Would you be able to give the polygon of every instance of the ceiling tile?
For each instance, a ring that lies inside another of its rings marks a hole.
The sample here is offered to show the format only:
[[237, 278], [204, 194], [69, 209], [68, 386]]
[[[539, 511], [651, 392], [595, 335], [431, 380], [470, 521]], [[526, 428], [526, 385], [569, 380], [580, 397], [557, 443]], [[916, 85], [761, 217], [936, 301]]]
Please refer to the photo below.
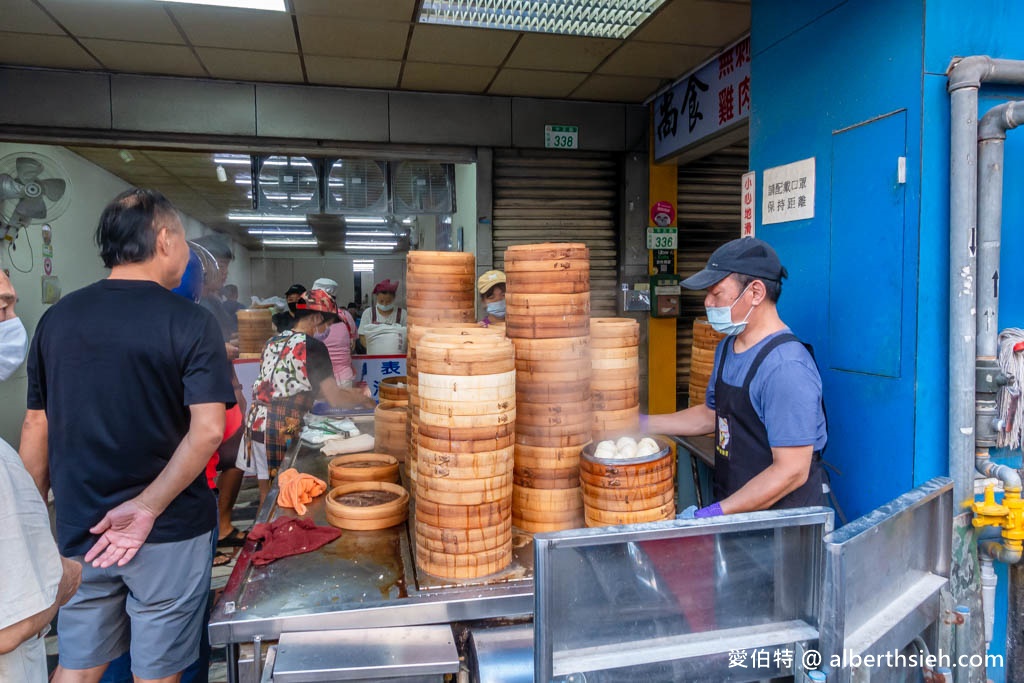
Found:
[[623, 41], [609, 39], [562, 36], [534, 33], [525, 33], [506, 63], [506, 67], [547, 70], [589, 72], [594, 68]]
[[70, 37], [62, 36], [36, 35], [0, 32], [0, 63], [11, 65], [23, 65], [47, 67], [79, 69], [97, 69], [100, 65]]
[[403, 56], [409, 29], [409, 24], [394, 22], [375, 22], [339, 19], [319, 16], [298, 16], [298, 22], [303, 52], [307, 55], [315, 55], [399, 60]]
[[308, 79], [310, 83], [326, 85], [341, 85], [353, 87], [380, 88], [396, 88], [401, 66], [401, 61], [375, 60], [307, 55], [305, 59]]
[[750, 6], [746, 4], [715, 2], [707, 0], [673, 0], [629, 37], [634, 40], [708, 46], [722, 48], [751, 30]]
[[81, 41], [109, 70], [131, 73], [168, 74], [179, 76], [205, 76], [206, 74], [191, 50], [183, 45], [158, 45], [154, 43], [134, 43], [118, 40], [101, 40], [94, 38], [86, 38]]
[[92, 0], [85, 2], [78, 0], [45, 0], [44, 5], [75, 37], [98, 38], [176, 44], [184, 44], [182, 37], [168, 16], [162, 3], [150, 2], [138, 2], [134, 0]]
[[613, 54], [600, 68], [597, 73], [616, 75], [655, 76], [667, 78], [675, 78], [693, 69], [715, 53], [715, 48], [629, 41]]
[[200, 59], [214, 78], [220, 78], [272, 82], [303, 82], [301, 65], [297, 54], [270, 52], [254, 52], [200, 47], [196, 49]]
[[586, 74], [581, 73], [527, 70], [505, 68], [501, 70], [486, 94], [495, 95], [539, 97], [566, 97], [586, 78]]
[[570, 96], [574, 99], [583, 99], [603, 101], [641, 102], [669, 80], [665, 79], [615, 76], [595, 74], [591, 76]]
[[5, 0], [3, 14], [3, 28], [11, 32], [66, 35], [64, 31], [35, 4], [29, 0]]
[[291, 15], [284, 13], [228, 8], [175, 5], [172, 11], [192, 44], [197, 46], [283, 52], [297, 52]]
[[400, 86], [404, 90], [447, 92], [482, 93], [496, 72], [496, 68], [472, 66], [427, 64], [407, 61]]
[[417, 0], [345, 0], [341, 2], [337, 0], [293, 0], [295, 14], [330, 15], [384, 21], [408, 22], [412, 20]]
[[466, 64], [480, 66], [497, 66], [502, 63], [519, 35], [515, 31], [492, 30], [425, 24], [417, 24], [414, 29], [407, 56], [407, 60], [428, 63]]

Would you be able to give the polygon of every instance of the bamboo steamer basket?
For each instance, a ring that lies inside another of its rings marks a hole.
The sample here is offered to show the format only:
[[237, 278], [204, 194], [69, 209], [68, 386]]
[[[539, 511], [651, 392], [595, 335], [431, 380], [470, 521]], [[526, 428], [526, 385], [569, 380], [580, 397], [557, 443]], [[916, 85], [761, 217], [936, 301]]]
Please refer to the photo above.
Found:
[[411, 265], [420, 265], [453, 266], [459, 265], [471, 268], [475, 267], [475, 256], [471, 253], [465, 252], [443, 251], [423, 251], [410, 251], [407, 255], [407, 263]]
[[726, 336], [715, 331], [708, 322], [706, 318], [697, 318], [693, 324], [693, 340], [691, 354], [689, 385], [689, 406], [699, 405], [704, 403], [707, 386], [711, 379], [711, 374], [713, 370], [714, 353], [718, 343]]
[[276, 334], [276, 329], [272, 321], [272, 313], [270, 309], [242, 309], [237, 312], [239, 347], [240, 354], [261, 354], [267, 341]]
[[475, 460], [462, 467], [457, 467], [450, 463], [440, 464], [434, 459], [427, 459], [421, 454], [417, 461], [419, 474], [435, 479], [478, 480], [509, 475], [513, 472], [513, 460], [510, 456], [504, 462], [496, 459]]
[[506, 265], [519, 263], [525, 261], [545, 261], [578, 260], [589, 261], [589, 250], [584, 243], [536, 243], [534, 244], [514, 245], [507, 248], [504, 255], [504, 261]]
[[431, 327], [441, 325], [471, 324], [475, 319], [475, 312], [471, 306], [461, 306], [439, 309], [424, 310], [420, 309], [410, 309], [407, 319], [407, 327], [418, 326], [426, 326]]
[[475, 279], [475, 267], [473, 263], [468, 262], [437, 264], [422, 263], [416, 260], [407, 262], [406, 269], [407, 276], [411, 275], [416, 276], [426, 276], [425, 279], [432, 275], [451, 275], [455, 274], [468, 275]]
[[515, 367], [518, 375], [533, 373], [561, 373], [568, 372], [589, 373], [592, 367], [590, 359], [586, 358], [576, 359], [568, 358], [564, 360], [536, 360], [524, 358], [515, 358]]
[[449, 439], [436, 438], [418, 434], [415, 442], [419, 448], [426, 448], [437, 452], [457, 454], [464, 453], [471, 454], [502, 450], [513, 446], [515, 442], [515, 435], [513, 431], [505, 436], [473, 440], [463, 440], [453, 441]]
[[561, 513], [582, 508], [583, 504], [581, 488], [577, 487], [562, 489], [537, 489], [520, 486], [514, 486], [512, 495], [513, 507], [519, 510], [546, 513]]
[[581, 511], [571, 522], [562, 522], [550, 523], [527, 521], [515, 516], [512, 517], [513, 526], [524, 532], [533, 533], [539, 533], [559, 531], [570, 529], [583, 528], [586, 526], [585, 517]]
[[580, 454], [582, 450], [582, 446], [554, 448], [529, 446], [522, 444], [516, 444], [514, 451], [516, 468], [543, 468], [556, 470], [573, 467], [578, 468]]
[[525, 418], [549, 421], [553, 424], [568, 422], [577, 422], [579, 417], [592, 413], [592, 403], [589, 398], [573, 404], [530, 403], [516, 406], [517, 415], [520, 419]]
[[490, 401], [458, 401], [421, 398], [419, 400], [420, 410], [448, 416], [465, 415], [486, 415], [514, 410], [518, 413], [518, 409], [514, 398]]
[[516, 422], [516, 413], [514, 409], [505, 412], [486, 415], [464, 416], [456, 415], [452, 416], [438, 414], [421, 410], [419, 416], [419, 424], [422, 430], [422, 426], [456, 429], [473, 429], [511, 425]]
[[539, 360], [557, 360], [561, 358], [578, 358], [589, 357], [589, 350], [591, 346], [590, 336], [584, 336], [544, 339], [521, 338], [512, 340], [515, 350], [516, 358]]
[[[328, 523], [336, 527], [349, 530], [374, 530], [387, 528], [401, 523], [406, 520], [408, 513], [409, 494], [403, 487], [393, 483], [373, 481], [344, 483], [330, 490], [326, 498], [326, 514]], [[374, 503], [374, 498], [383, 495], [393, 497], [385, 502]]]
[[444, 505], [454, 505], [471, 506], [500, 501], [509, 497], [512, 493], [512, 480], [510, 475], [507, 479], [496, 477], [486, 481], [494, 480], [496, 484], [492, 487], [487, 483], [488, 488], [476, 490], [445, 490], [433, 484], [434, 480], [430, 480], [426, 477], [417, 477], [415, 492], [417, 501], [425, 500]]
[[484, 472], [501, 470], [505, 471], [511, 468], [511, 464], [514, 459], [514, 445], [490, 451], [464, 453], [431, 450], [420, 444], [418, 465], [427, 466], [437, 466], [460, 469], [480, 468], [482, 476], [493, 476]]
[[512, 499], [506, 499], [496, 502], [484, 503], [476, 505], [456, 505], [440, 504], [424, 499], [418, 499], [415, 504], [415, 518], [432, 526], [445, 528], [460, 529], [478, 529], [502, 524], [512, 513]]
[[379, 386], [379, 395], [381, 400], [394, 401], [408, 401], [408, 391], [407, 378], [404, 376], [393, 376], [382, 379]]
[[547, 275], [568, 278], [584, 276], [589, 276], [589, 258], [584, 256], [574, 258], [552, 259], [548, 258], [524, 260], [518, 258], [505, 263], [504, 268], [506, 275], [510, 273], [524, 273], [531, 277], [543, 277]]
[[516, 433], [516, 443], [529, 446], [538, 446], [556, 448], [563, 448], [573, 446], [582, 446], [591, 440], [591, 435], [589, 431], [559, 435], [541, 435]]
[[414, 528], [418, 545], [432, 551], [453, 554], [468, 554], [497, 548], [511, 542], [512, 534], [511, 516], [503, 522], [492, 526], [476, 529], [464, 529], [433, 526], [417, 519]]
[[589, 292], [589, 283], [583, 282], [534, 282], [530, 280], [516, 279], [509, 279], [507, 292], [517, 294], [584, 294]]
[[536, 470], [514, 470], [513, 475], [514, 484], [525, 488], [536, 489], [565, 489], [578, 487], [580, 482], [578, 468], [574, 468], [565, 474], [560, 471], [560, 476], [553, 476], [550, 471], [540, 469]]
[[408, 417], [407, 402], [382, 400], [374, 410], [374, 450], [395, 456], [400, 462], [404, 462], [408, 446], [408, 438], [407, 431]]
[[610, 348], [638, 346], [639, 342], [639, 322], [629, 318], [610, 318], [596, 317], [591, 319], [591, 331], [592, 347], [597, 348]]
[[344, 455], [333, 458], [329, 463], [329, 475], [331, 487], [335, 487], [349, 482], [376, 481], [398, 483], [399, 479], [399, 466], [398, 461], [394, 456], [384, 453], [363, 453]]
[[580, 476], [587, 526], [630, 524], [673, 519], [675, 514], [674, 493], [675, 470], [673, 452], [668, 443], [658, 439], [661, 449], [657, 454], [627, 459], [600, 459], [595, 456], [596, 443], [584, 447], [580, 460]]
[[509, 314], [506, 318], [506, 333], [511, 338], [517, 338], [526, 337], [536, 339], [544, 339], [582, 336], [589, 333], [589, 319], [584, 316], [575, 321], [566, 321], [554, 318], [541, 319], [540, 317], [526, 318], [521, 317], [516, 318]]
[[[513, 468], [510, 462], [503, 471], [499, 470], [496, 474], [486, 477], [467, 477], [435, 476], [425, 469], [421, 471], [417, 481], [417, 490], [425, 488], [432, 492], [458, 494], [467, 493], [475, 495], [493, 491], [499, 491], [512, 484]], [[425, 499], [437, 502], [446, 502], [427, 495]], [[479, 504], [478, 502], [466, 503], [455, 502], [452, 504]], [[493, 502], [493, 499], [484, 498], [481, 502]]]
[[432, 551], [418, 544], [416, 548], [416, 561], [421, 570], [429, 574], [448, 579], [457, 580], [476, 579], [496, 573], [508, 567], [512, 560], [511, 537], [501, 548], [466, 554], [451, 554]]

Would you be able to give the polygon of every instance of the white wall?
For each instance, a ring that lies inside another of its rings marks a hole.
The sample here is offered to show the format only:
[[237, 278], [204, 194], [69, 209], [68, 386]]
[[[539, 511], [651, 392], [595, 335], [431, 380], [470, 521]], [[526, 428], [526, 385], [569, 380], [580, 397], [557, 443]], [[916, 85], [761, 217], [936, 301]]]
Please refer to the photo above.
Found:
[[[108, 271], [103, 267], [94, 239], [99, 217], [108, 202], [132, 185], [62, 147], [0, 142], [0, 159], [14, 153], [33, 152], [52, 159], [63, 167], [69, 181], [70, 203], [66, 212], [52, 221], [53, 274], [59, 277], [63, 295], [108, 276]], [[33, 225], [21, 232], [11, 259], [5, 246], [0, 250], [0, 268], [9, 269], [12, 282], [19, 295], [17, 311], [30, 336], [34, 334], [38, 321], [48, 307], [41, 302], [41, 278], [43, 274], [41, 227]], [[0, 437], [17, 448], [26, 402], [26, 372], [23, 364], [11, 379], [0, 384]], [[249, 263], [248, 252], [238, 245], [232, 244], [237, 253], [229, 281], [247, 283]], [[190, 236], [198, 236], [209, 229], [186, 215], [183, 219]], [[34, 258], [29, 259], [29, 241]], [[247, 280], [237, 280], [240, 272]], [[30, 271], [23, 274], [18, 269]]]

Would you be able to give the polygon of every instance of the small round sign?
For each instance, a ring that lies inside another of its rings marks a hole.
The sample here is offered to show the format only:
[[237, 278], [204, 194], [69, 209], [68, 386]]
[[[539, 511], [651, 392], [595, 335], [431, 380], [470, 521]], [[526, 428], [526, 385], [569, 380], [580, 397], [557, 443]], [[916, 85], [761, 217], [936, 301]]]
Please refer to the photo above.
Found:
[[676, 215], [675, 209], [671, 202], [665, 201], [659, 201], [652, 204], [650, 215], [652, 223], [659, 227], [668, 227], [675, 221]]
[[52, 260], [49, 258], [43, 258], [43, 265], [44, 273], [48, 276], [52, 274]]

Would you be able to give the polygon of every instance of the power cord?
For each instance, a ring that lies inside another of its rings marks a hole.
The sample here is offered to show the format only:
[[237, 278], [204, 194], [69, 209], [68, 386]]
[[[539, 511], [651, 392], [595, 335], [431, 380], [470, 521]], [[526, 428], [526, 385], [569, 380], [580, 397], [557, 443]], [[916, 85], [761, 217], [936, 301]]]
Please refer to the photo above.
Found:
[[7, 248], [7, 255], [12, 267], [17, 271], [24, 274], [30, 274], [34, 267], [34, 251], [31, 242], [29, 233], [27, 229], [24, 229], [25, 240], [28, 245], [30, 256], [30, 263], [27, 269], [24, 270], [15, 263], [13, 253], [15, 251], [14, 246], [14, 242], [9, 242]]

